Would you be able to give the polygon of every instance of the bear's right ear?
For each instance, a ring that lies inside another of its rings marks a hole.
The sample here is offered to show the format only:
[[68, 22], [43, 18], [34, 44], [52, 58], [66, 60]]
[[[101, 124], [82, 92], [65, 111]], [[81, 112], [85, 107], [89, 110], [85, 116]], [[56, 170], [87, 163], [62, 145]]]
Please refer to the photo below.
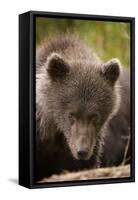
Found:
[[112, 59], [106, 63], [102, 66], [102, 75], [108, 83], [112, 86], [113, 86], [119, 77], [120, 73], [120, 67], [121, 69], [120, 64], [120, 63], [118, 59]]
[[48, 74], [52, 80], [57, 81], [55, 80], [59, 80], [65, 77], [68, 73], [70, 68], [68, 63], [58, 54], [56, 53], [52, 53], [48, 58], [47, 60], [46, 67]]

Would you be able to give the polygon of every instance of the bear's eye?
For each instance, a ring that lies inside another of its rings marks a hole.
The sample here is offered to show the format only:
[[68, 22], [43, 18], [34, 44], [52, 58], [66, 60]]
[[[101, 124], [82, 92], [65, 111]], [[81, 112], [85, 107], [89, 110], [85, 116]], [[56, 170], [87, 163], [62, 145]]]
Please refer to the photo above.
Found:
[[97, 122], [99, 119], [99, 114], [98, 113], [94, 113], [94, 114], [89, 115], [89, 119], [93, 121], [93, 122]]
[[71, 124], [73, 124], [74, 123], [76, 119], [74, 113], [69, 113], [68, 119], [69, 118]]

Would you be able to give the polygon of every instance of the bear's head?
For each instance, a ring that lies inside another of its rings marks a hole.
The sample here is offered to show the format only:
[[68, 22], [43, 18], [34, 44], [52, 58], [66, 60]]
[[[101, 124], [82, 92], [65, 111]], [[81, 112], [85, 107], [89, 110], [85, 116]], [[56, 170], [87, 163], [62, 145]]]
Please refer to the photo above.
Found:
[[119, 93], [117, 85], [117, 81], [119, 77], [120, 73], [120, 65], [118, 59], [112, 59], [105, 64], [99, 63], [83, 60], [74, 61], [72, 60], [65, 60], [61, 55], [56, 53], [52, 53], [48, 58], [46, 64], [46, 70], [48, 75], [49, 83], [49, 94], [47, 98], [50, 103], [52, 115], [56, 123], [57, 127], [64, 135], [74, 158], [80, 160], [78, 159], [87, 160], [94, 155], [93, 154], [97, 141], [102, 133], [102, 129], [117, 111], [119, 107]]

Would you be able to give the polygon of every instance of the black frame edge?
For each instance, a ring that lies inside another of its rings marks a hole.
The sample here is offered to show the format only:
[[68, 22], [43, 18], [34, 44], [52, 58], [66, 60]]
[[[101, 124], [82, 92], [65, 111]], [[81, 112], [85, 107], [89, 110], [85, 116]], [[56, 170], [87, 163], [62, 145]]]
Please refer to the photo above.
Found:
[[30, 157], [31, 159], [30, 150], [30, 121], [29, 117], [30, 113], [29, 107], [30, 95], [29, 87], [30, 83], [30, 77], [29, 79], [30, 73], [30, 44], [30, 13], [28, 12], [23, 14], [19, 15], [19, 185], [25, 186], [26, 187], [31, 188], [31, 183], [30, 178], [31, 180]]
[[132, 151], [132, 157], [131, 170], [131, 174], [133, 182], [135, 182], [135, 19], [134, 17], [131, 21], [131, 124], [132, 130], [131, 135], [132, 139], [131, 143], [132, 147], [131, 145]]
[[92, 18], [96, 20], [102, 20], [102, 21], [106, 20], [113, 21], [117, 21], [115, 22], [119, 21], [132, 22], [130, 21], [135, 20], [135, 17], [118, 16], [106, 15], [89, 14], [75, 13], [54, 12], [46, 11], [37, 11], [32, 10], [28, 11], [28, 12], [35, 16], [41, 17], [42, 16], [53, 17], [53, 18], [56, 17], [63, 18], [61, 17], [66, 18], [64, 17], [69, 18], [73, 18], [88, 19], [92, 19]]

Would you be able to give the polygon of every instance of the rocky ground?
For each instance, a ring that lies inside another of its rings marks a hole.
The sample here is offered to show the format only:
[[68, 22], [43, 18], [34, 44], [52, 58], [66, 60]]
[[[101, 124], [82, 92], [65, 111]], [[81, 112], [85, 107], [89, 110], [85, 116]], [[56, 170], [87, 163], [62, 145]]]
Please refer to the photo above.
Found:
[[122, 166], [107, 168], [102, 168], [96, 169], [86, 170], [75, 172], [71, 172], [65, 171], [61, 174], [57, 175], [52, 175], [51, 177], [42, 179], [39, 183], [50, 182], [68, 181], [77, 180], [83, 180], [98, 179], [102, 179], [117, 178], [126, 177], [130, 177], [130, 165], [124, 165], [126, 166]]

